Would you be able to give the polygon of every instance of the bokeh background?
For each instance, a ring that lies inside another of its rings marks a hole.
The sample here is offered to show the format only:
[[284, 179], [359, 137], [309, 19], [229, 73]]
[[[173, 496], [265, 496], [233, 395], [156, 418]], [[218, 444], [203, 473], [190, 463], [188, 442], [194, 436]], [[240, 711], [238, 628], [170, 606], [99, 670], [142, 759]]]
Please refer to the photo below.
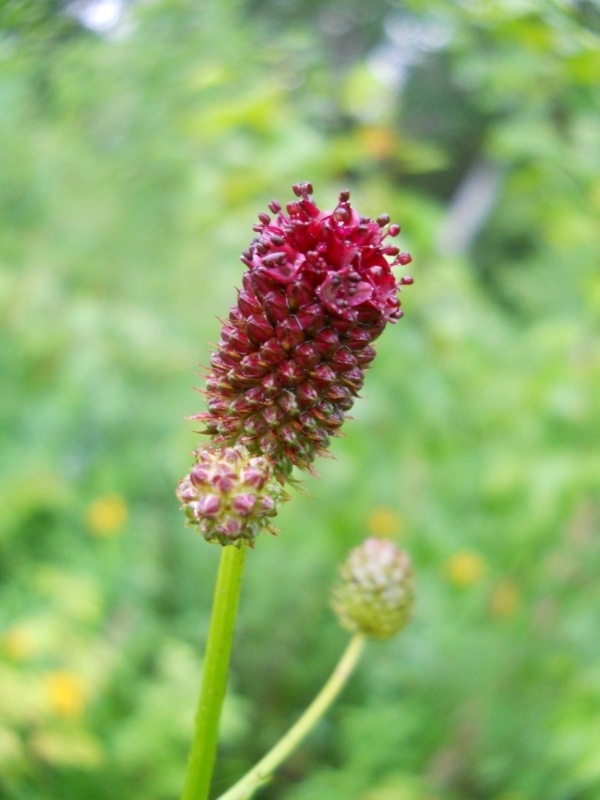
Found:
[[206, 362], [242, 274], [239, 254], [252, 237], [251, 225], [270, 199], [291, 200], [291, 182], [312, 179], [318, 204], [329, 207], [346, 186], [363, 215], [388, 213], [403, 225], [402, 246], [413, 254], [415, 285], [404, 292], [405, 320], [387, 330], [346, 435], [334, 443], [335, 461], [323, 461], [280, 515], [280, 536], [262, 538], [248, 562], [214, 790], [216, 798], [274, 743], [316, 693], [347, 641], [327, 605], [338, 562], [368, 534], [393, 537], [412, 554], [418, 575], [418, 601], [412, 623], [402, 637], [372, 646], [340, 702], [261, 795], [266, 800], [588, 800], [600, 798], [600, 437], [600, 7], [597, 0], [145, 0], [2, 0], [0, 15], [0, 798], [19, 800], [176, 800], [184, 771], [219, 551], [186, 529], [173, 492], [198, 440], [185, 416], [203, 410], [196, 364]]

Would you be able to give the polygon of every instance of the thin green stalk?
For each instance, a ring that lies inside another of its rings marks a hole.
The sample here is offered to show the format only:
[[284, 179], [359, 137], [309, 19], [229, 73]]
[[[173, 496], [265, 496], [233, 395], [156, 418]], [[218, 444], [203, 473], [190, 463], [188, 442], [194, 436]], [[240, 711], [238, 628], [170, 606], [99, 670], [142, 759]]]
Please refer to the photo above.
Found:
[[222, 548], [203, 671], [199, 702], [195, 722], [195, 731], [181, 800], [207, 800], [217, 748], [219, 722], [226, 689], [230, 656], [237, 612], [246, 547], [242, 544], [240, 548], [228, 545]]
[[257, 789], [268, 781], [276, 769], [291, 753], [306, 736], [335, 700], [355, 668], [365, 644], [366, 638], [363, 633], [356, 633], [351, 640], [332, 674], [325, 685], [309, 707], [293, 726], [262, 760], [257, 763], [242, 779], [220, 797], [219, 800], [249, 800]]

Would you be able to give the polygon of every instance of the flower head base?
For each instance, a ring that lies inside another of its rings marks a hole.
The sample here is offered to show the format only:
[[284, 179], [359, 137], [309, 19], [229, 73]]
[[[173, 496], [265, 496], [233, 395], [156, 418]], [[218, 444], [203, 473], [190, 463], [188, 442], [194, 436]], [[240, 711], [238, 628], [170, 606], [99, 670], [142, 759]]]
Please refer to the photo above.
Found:
[[273, 477], [273, 468], [265, 457], [252, 457], [243, 445], [223, 448], [204, 448], [197, 451], [197, 460], [191, 471], [178, 485], [177, 495], [190, 523], [196, 525], [207, 541], [218, 542], [223, 545], [232, 544], [239, 546], [243, 541], [253, 546], [255, 538], [263, 528], [275, 533], [270, 520], [276, 515], [279, 504], [287, 499], [287, 495]]
[[375, 356], [372, 344], [389, 322], [394, 322], [403, 316], [397, 296], [401, 284], [413, 283], [409, 276], [397, 281], [390, 267], [409, 263], [411, 257], [386, 240], [399, 234], [399, 225], [389, 225], [389, 217], [383, 214], [376, 221], [359, 216], [350, 203], [348, 190], [341, 193], [335, 210], [321, 212], [310, 197], [312, 186], [307, 183], [292, 187], [299, 200], [287, 204], [286, 214], [275, 200], [269, 206], [274, 218], [263, 212], [253, 230], [258, 234], [241, 258], [248, 269], [242, 279], [243, 287], [223, 326], [217, 352], [213, 355], [207, 383], [208, 411], [193, 418], [203, 420], [206, 432], [220, 445], [244, 444], [253, 455], [268, 455], [275, 465], [276, 477], [282, 482], [289, 476], [293, 466], [310, 469], [316, 454], [326, 454], [330, 438], [336, 435], [364, 382], [364, 372]]
[[332, 605], [342, 626], [352, 632], [362, 632], [376, 639], [387, 639], [403, 628], [408, 620], [414, 597], [413, 574], [409, 558], [405, 552], [399, 550], [391, 540], [372, 537], [351, 552], [347, 560], [340, 569], [341, 581], [333, 590]]

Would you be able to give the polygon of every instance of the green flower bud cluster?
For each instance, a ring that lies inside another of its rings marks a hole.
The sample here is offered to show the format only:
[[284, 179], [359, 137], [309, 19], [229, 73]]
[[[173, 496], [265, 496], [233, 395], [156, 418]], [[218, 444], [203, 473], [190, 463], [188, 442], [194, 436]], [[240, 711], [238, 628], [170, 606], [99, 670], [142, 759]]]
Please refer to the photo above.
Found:
[[333, 588], [332, 605], [342, 626], [352, 632], [362, 632], [371, 637], [379, 639], [387, 639], [402, 629], [406, 624], [409, 618], [414, 596], [413, 572], [408, 555], [397, 548], [391, 540], [372, 537], [365, 540], [362, 545], [354, 549], [340, 569], [341, 582]]
[[268, 459], [260, 456], [252, 457], [245, 446], [238, 445], [231, 447], [206, 447], [196, 451], [196, 462], [191, 471], [178, 485], [177, 494], [190, 524], [196, 525], [206, 540], [224, 545], [232, 544], [239, 546], [243, 540], [252, 547], [257, 534], [263, 529], [276, 534], [270, 519], [276, 515], [279, 504], [289, 498], [273, 476], [273, 467]]

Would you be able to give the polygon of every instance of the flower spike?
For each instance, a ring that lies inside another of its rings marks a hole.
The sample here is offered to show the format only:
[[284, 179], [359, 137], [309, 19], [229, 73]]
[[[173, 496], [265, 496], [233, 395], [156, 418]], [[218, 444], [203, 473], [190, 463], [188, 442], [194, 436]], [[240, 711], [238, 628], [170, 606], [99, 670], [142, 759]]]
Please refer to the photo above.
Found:
[[213, 354], [207, 383], [208, 411], [192, 418], [202, 420], [217, 446], [244, 445], [252, 455], [266, 455], [272, 460], [278, 481], [285, 482], [294, 466], [310, 470], [315, 456], [326, 454], [331, 437], [337, 435], [364, 382], [364, 373], [376, 354], [372, 345], [389, 322], [395, 322], [403, 316], [397, 294], [401, 286], [413, 283], [409, 275], [397, 281], [390, 268], [409, 263], [411, 257], [385, 241], [401, 232], [398, 225], [389, 225], [389, 215], [381, 215], [376, 221], [360, 216], [350, 204], [350, 191], [341, 191], [336, 209], [322, 213], [311, 198], [312, 184], [299, 182], [292, 187], [297, 199], [287, 204], [285, 212], [276, 200], [268, 205], [273, 216], [262, 212], [253, 228], [257, 235], [240, 259], [247, 267], [237, 301], [223, 325], [217, 351]]

